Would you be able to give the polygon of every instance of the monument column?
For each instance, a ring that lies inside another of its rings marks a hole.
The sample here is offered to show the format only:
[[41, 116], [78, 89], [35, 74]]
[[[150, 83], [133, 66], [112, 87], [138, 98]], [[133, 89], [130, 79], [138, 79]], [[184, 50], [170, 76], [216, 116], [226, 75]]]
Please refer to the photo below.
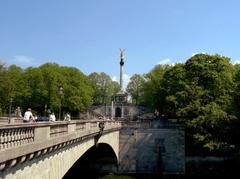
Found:
[[124, 52], [123, 54], [124, 50], [125, 49], [120, 48], [120, 90], [123, 90], [123, 72], [124, 58]]

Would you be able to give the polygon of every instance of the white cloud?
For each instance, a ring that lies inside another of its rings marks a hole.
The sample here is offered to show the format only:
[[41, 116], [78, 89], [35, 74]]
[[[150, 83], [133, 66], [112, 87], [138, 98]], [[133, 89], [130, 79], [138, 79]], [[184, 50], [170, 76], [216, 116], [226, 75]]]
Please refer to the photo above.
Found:
[[[161, 65], [167, 65], [174, 66], [175, 64], [175, 62], [171, 62], [171, 60], [169, 59], [163, 59], [161, 60], [156, 64]], [[177, 62], [180, 63], [181, 63], [181, 61]]]
[[192, 57], [198, 54], [208, 54], [205, 52], [194, 52], [196, 53], [192, 53], [191, 57]]
[[240, 64], [240, 60], [236, 60], [232, 63], [235, 64]]
[[34, 58], [22, 55], [16, 55], [15, 57], [14, 55], [13, 61], [12, 59], [13, 63], [14, 63], [22, 65], [33, 65], [34, 63]]
[[160, 65], [168, 64], [172, 61], [169, 59], [163, 59], [161, 60], [156, 64], [162, 64]]
[[118, 82], [117, 78], [118, 77], [114, 76], [112, 77], [112, 81], [114, 81]]
[[191, 57], [195, 56], [195, 55], [199, 53], [192, 53]]
[[7, 63], [5, 61], [5, 60], [0, 59], [0, 65]]

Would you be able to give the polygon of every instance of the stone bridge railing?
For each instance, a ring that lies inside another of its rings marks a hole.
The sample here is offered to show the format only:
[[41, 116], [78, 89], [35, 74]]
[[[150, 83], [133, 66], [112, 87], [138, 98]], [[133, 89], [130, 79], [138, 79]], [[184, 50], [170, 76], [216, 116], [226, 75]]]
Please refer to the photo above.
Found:
[[54, 151], [61, 148], [80, 142], [88, 138], [93, 138], [97, 141], [101, 134], [109, 132], [116, 130], [119, 130], [121, 126], [120, 122], [112, 121], [98, 121], [94, 120], [90, 121], [79, 121], [75, 120], [77, 121], [65, 122], [61, 121], [57, 122], [47, 122], [29, 123], [6, 125], [0, 126], [0, 172], [16, 165], [32, 159]]

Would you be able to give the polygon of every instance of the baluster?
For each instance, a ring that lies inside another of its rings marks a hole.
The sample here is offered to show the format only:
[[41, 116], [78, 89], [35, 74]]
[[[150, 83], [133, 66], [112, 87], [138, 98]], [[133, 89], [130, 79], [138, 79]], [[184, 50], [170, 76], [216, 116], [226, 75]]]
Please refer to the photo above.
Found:
[[22, 139], [22, 129], [18, 129], [18, 140], [21, 141]]
[[13, 147], [14, 145], [14, 138], [15, 130], [13, 128], [10, 132], [10, 141], [11, 145], [9, 146]]
[[22, 129], [20, 129], [20, 140], [23, 140], [24, 138], [24, 130]]
[[21, 130], [19, 128], [17, 131], [17, 140], [20, 140], [21, 138]]
[[4, 130], [0, 132], [0, 143], [4, 143]]
[[34, 138], [34, 128], [31, 128], [31, 137]]
[[24, 131], [23, 138], [26, 139], [27, 137], [27, 128], [25, 128]]
[[30, 138], [29, 143], [35, 142], [34, 141], [34, 139], [32, 138]]
[[4, 130], [3, 130], [1, 131], [0, 132], [0, 149], [1, 151], [4, 147], [4, 143], [3, 145], [4, 141]]
[[21, 141], [20, 145], [24, 144], [24, 129], [22, 127], [21, 132]]
[[27, 143], [31, 142], [30, 141], [30, 129], [27, 129], [26, 132], [27, 136], [26, 140], [27, 138]]
[[17, 140], [14, 140], [13, 145], [13, 147], [16, 147], [17, 145]]
[[10, 129], [8, 133], [8, 148], [11, 148], [12, 146], [12, 141], [13, 129]]
[[8, 148], [8, 146], [9, 140], [8, 142], [9, 131], [5, 131], [5, 138], [6, 148]]
[[17, 140], [17, 129], [14, 129], [13, 132], [13, 136], [12, 140], [15, 141]]
[[7, 147], [7, 143], [4, 143], [4, 149], [8, 148]]
[[28, 129], [26, 127], [24, 133], [25, 131], [25, 134], [24, 137], [25, 135], [24, 140], [24, 144], [27, 144], [28, 142]]
[[28, 143], [29, 139], [29, 131], [28, 133], [29, 129], [27, 127], [25, 130], [25, 144]]
[[3, 137], [3, 142], [6, 143], [7, 141], [7, 131], [5, 129]]
[[29, 130], [29, 143], [33, 142], [32, 131], [33, 131], [31, 127]]
[[20, 146], [21, 144], [21, 140], [17, 140], [17, 144], [15, 145]]
[[31, 128], [31, 134], [30, 132], [31, 138], [31, 142], [34, 142], [34, 128]]
[[7, 141], [10, 143], [11, 141], [12, 130], [9, 130], [8, 133]]
[[18, 135], [18, 131], [19, 130], [15, 129], [14, 134], [14, 143], [13, 144], [15, 148], [17, 145]]

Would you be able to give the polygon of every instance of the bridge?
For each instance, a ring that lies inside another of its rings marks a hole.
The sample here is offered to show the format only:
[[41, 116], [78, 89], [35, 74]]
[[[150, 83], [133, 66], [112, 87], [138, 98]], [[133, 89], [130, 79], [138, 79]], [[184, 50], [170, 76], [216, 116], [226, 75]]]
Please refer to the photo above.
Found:
[[118, 166], [119, 158], [119, 130], [121, 127], [121, 123], [116, 121], [108, 120], [76, 120], [68, 122], [61, 121], [51, 122], [46, 122], [0, 125], [0, 178], [47, 178], [55, 179], [64, 178], [69, 178], [73, 175], [76, 176], [79, 171], [79, 167], [76, 165], [81, 165], [81, 169], [85, 172], [93, 172], [116, 171]]

